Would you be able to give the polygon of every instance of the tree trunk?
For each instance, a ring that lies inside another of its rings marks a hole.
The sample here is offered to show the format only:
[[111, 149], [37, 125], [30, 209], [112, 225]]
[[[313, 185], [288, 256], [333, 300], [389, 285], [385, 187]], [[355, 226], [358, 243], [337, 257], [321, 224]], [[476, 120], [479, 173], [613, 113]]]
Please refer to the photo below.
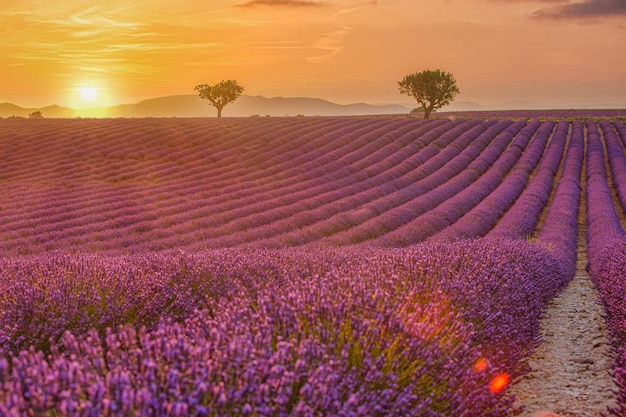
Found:
[[430, 107], [428, 107], [424, 109], [424, 119], [429, 119], [429, 117], [433, 109]]
[[221, 116], [223, 107], [216, 107], [217, 109], [217, 113], [218, 111], [217, 116], [219, 118], [223, 117]]

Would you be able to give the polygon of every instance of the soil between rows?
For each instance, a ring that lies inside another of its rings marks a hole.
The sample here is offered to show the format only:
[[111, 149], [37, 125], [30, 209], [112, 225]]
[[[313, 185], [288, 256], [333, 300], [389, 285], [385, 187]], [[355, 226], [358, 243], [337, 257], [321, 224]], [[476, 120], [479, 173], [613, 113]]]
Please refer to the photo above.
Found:
[[[607, 408], [616, 406], [615, 395], [616, 387], [609, 373], [612, 361], [609, 352], [608, 334], [603, 316], [604, 312], [599, 300], [597, 292], [586, 269], [587, 261], [586, 233], [587, 229], [585, 204], [582, 203], [579, 218], [576, 274], [566, 288], [546, 306], [541, 324], [541, 342], [529, 361], [530, 372], [510, 388], [518, 400], [518, 405], [524, 405], [524, 410], [520, 417], [548, 417], [552, 416], [573, 417], [596, 417], [607, 414]], [[583, 189], [582, 201], [586, 201]]]

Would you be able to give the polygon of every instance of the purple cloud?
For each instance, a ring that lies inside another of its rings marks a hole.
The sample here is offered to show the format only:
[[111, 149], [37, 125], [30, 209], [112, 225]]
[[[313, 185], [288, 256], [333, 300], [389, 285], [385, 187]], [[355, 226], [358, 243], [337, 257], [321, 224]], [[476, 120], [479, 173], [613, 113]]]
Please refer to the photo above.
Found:
[[626, 0], [586, 0], [578, 2], [546, 7], [542, 8], [533, 13], [533, 17], [544, 19], [592, 19], [616, 16], [626, 16]]

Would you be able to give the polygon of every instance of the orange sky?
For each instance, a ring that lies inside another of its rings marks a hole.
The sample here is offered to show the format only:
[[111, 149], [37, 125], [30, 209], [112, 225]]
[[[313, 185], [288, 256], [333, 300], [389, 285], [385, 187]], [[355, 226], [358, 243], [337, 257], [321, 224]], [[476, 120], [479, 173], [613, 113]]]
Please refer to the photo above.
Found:
[[[134, 102], [163, 95], [194, 94], [194, 85], [203, 83], [214, 84], [223, 79], [236, 79], [249, 95], [318, 97], [341, 103], [412, 103], [410, 98], [399, 94], [397, 83], [406, 73], [438, 68], [453, 73], [461, 92], [455, 101], [471, 101], [487, 106], [512, 100], [566, 106], [614, 104], [626, 108], [626, 0], [305, 0], [0, 0], [0, 101], [31, 107], [59, 104], [80, 107]], [[81, 98], [79, 87], [91, 88]]]

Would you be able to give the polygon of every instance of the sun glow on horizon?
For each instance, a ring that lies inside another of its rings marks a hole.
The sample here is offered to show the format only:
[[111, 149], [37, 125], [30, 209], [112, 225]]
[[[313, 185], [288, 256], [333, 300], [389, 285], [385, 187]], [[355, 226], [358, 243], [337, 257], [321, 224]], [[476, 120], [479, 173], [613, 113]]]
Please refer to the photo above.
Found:
[[[575, 12], [575, 5], [554, 5], [517, 1], [429, 2], [353, 0], [214, 0], [209, 7], [195, 0], [177, 1], [175, 15], [169, 2], [130, 2], [124, 1], [36, 2], [32, 0], [0, 1], [0, 25], [5, 29], [0, 47], [4, 82], [0, 87], [1, 100], [29, 106], [65, 105], [81, 109], [121, 104], [120, 99], [192, 94], [194, 85], [236, 78], [251, 95], [320, 98], [343, 104], [362, 102], [415, 105], [398, 92], [397, 83], [404, 75], [422, 70], [439, 68], [453, 74], [461, 91], [455, 102], [481, 106], [520, 106], [525, 107], [576, 106], [624, 107], [626, 48], [621, 48], [624, 30], [620, 22], [621, 12], [589, 7], [586, 18]], [[418, 39], [426, 31], [437, 34], [431, 41], [414, 43], [412, 53], [407, 55], [406, 39]], [[607, 0], [587, 0], [595, 5]]]
[[85, 103], [92, 103], [96, 101], [100, 96], [101, 95], [100, 88], [92, 87], [79, 87], [78, 90], [80, 99]]
[[78, 83], [71, 85], [67, 91], [67, 105], [75, 110], [76, 116], [93, 117], [108, 117], [108, 107], [115, 104], [114, 98], [106, 82], [102, 80], [96, 81], [91, 80]]

